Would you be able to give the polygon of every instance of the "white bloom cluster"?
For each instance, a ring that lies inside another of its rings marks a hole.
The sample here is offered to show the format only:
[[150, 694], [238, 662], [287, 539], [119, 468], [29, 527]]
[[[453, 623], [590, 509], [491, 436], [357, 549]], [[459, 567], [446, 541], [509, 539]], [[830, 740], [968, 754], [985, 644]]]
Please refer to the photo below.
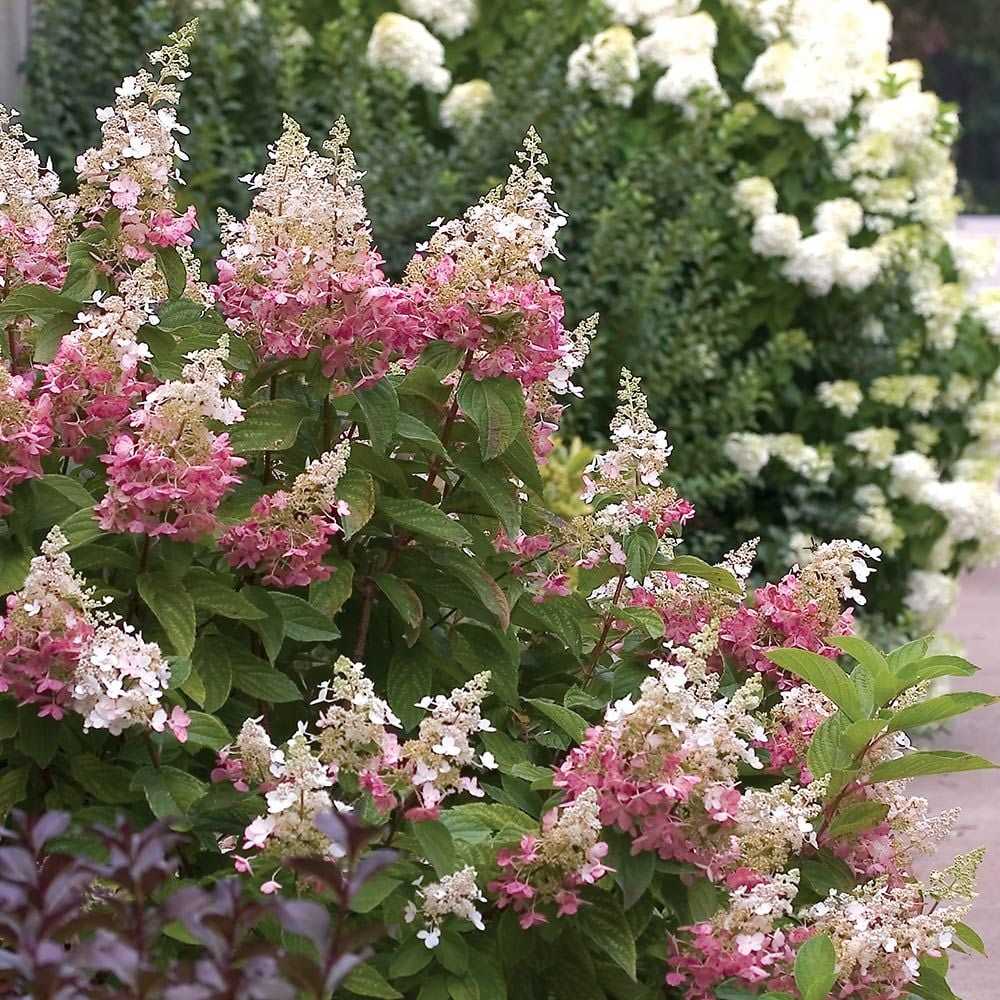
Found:
[[337, 487], [346, 470], [351, 448], [350, 440], [346, 440], [337, 444], [331, 451], [325, 452], [316, 459], [307, 461], [305, 470], [295, 478], [288, 494], [287, 511], [307, 516], [315, 513], [335, 511], [342, 516], [350, 512], [346, 502], [337, 498]]
[[885, 427], [867, 427], [849, 433], [845, 439], [845, 443], [850, 447], [862, 453], [865, 457], [866, 463], [871, 467], [877, 469], [887, 468], [895, 455], [899, 434], [897, 430]]
[[418, 883], [417, 894], [420, 899], [420, 908], [412, 901], [408, 901], [404, 915], [406, 921], [411, 924], [419, 913], [424, 918], [425, 928], [417, 932], [417, 937], [422, 940], [428, 949], [434, 949], [440, 942], [441, 924], [447, 916], [453, 915], [470, 923], [479, 930], [485, 930], [483, 917], [475, 904], [487, 901], [476, 882], [477, 872], [473, 866], [466, 866], [459, 870], [423, 887]]
[[733, 433], [724, 443], [724, 453], [735, 466], [743, 477], [749, 479], [755, 479], [772, 458], [778, 459], [799, 475], [814, 482], [821, 483], [828, 481], [834, 467], [832, 453], [828, 445], [813, 446], [806, 443], [800, 435], [794, 434], [763, 435], [750, 433]]
[[764, 875], [780, 871], [792, 855], [801, 852], [806, 845], [817, 846], [816, 836], [817, 822], [823, 807], [828, 781], [823, 780], [793, 787], [789, 780], [767, 789], [751, 788], [744, 793], [740, 803], [734, 836], [741, 853], [741, 862]]
[[626, 25], [615, 25], [596, 35], [593, 39], [580, 45], [569, 57], [567, 72], [567, 83], [573, 90], [586, 86], [603, 96], [609, 103], [629, 108], [634, 97], [634, 86], [640, 75], [639, 58], [633, 34]]
[[972, 304], [972, 311], [976, 318], [982, 323], [993, 338], [1000, 341], [1000, 289], [990, 287], [979, 292]]
[[228, 384], [229, 376], [224, 363], [229, 354], [228, 335], [222, 334], [216, 348], [195, 351], [185, 356], [188, 363], [181, 370], [182, 379], [165, 382], [148, 394], [143, 407], [133, 420], [140, 427], [151, 413], [168, 409], [183, 409], [199, 419], [217, 420], [227, 426], [243, 420], [243, 411], [237, 400], [223, 396], [222, 391]]
[[870, 86], [873, 73], [886, 65], [891, 34], [891, 16], [885, 5], [867, 0], [795, 0], [784, 28], [784, 36], [769, 46], [757, 59], [744, 84], [745, 88], [778, 117], [800, 120], [813, 137], [829, 136], [852, 109], [855, 98]]
[[659, 16], [651, 21], [652, 32], [638, 43], [638, 53], [641, 60], [667, 70], [654, 85], [654, 99], [679, 106], [689, 115], [695, 112], [694, 98], [698, 95], [709, 95], [719, 104], [728, 104], [728, 99], [720, 83], [713, 56], [718, 34], [716, 23], [708, 13], [698, 12], [686, 16], [674, 17]]
[[860, 537], [870, 543], [877, 545], [890, 554], [897, 550], [904, 537], [903, 533], [896, 523], [884, 493], [876, 484], [868, 483], [858, 488], [855, 494], [855, 500], [861, 509], [856, 523]]
[[442, 124], [447, 128], [457, 131], [470, 129], [482, 122], [494, 100], [493, 87], [484, 79], [475, 79], [454, 86], [442, 101], [439, 113]]
[[862, 391], [856, 382], [848, 380], [839, 380], [820, 383], [817, 387], [817, 398], [827, 408], [837, 410], [843, 417], [851, 417], [856, 413], [864, 399]]
[[958, 589], [957, 579], [943, 573], [924, 570], [914, 570], [908, 577], [907, 584], [906, 607], [915, 618], [920, 629], [928, 632], [933, 631], [940, 627], [949, 615], [956, 601]]
[[400, 0], [400, 7], [405, 14], [424, 22], [446, 39], [454, 39], [464, 34], [475, 20], [478, 12], [477, 0]]
[[374, 26], [368, 43], [366, 55], [367, 61], [373, 68], [398, 72], [412, 85], [420, 86], [432, 92], [444, 93], [451, 83], [451, 75], [444, 65], [444, 46], [421, 22], [394, 12], [387, 12], [380, 17]]
[[907, 408], [924, 417], [932, 412], [940, 392], [940, 381], [936, 376], [920, 375], [894, 375], [875, 378], [869, 388], [869, 395], [873, 401], [897, 408]]

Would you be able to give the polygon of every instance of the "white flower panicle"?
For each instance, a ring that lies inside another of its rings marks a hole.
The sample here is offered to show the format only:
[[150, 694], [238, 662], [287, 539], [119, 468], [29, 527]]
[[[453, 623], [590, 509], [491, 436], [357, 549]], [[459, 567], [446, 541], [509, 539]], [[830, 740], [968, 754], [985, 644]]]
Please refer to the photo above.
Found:
[[400, 0], [400, 7], [405, 14], [412, 18], [416, 18], [424, 22], [446, 39], [454, 39], [464, 34], [474, 22], [478, 13], [477, 0]]
[[572, 90], [586, 86], [604, 97], [610, 104], [629, 107], [633, 101], [636, 83], [640, 75], [639, 57], [633, 34], [626, 25], [614, 25], [580, 45], [569, 57], [567, 69], [567, 83]]
[[440, 119], [444, 126], [455, 131], [471, 130], [483, 122], [495, 99], [493, 88], [485, 79], [475, 79], [454, 86], [443, 99], [440, 108]]
[[455, 916], [471, 924], [478, 930], [485, 930], [482, 913], [475, 904], [487, 901], [476, 881], [478, 873], [474, 867], [466, 866], [459, 870], [425, 886], [417, 886], [417, 895], [420, 901], [419, 907], [413, 902], [408, 902], [404, 916], [406, 921], [412, 923], [419, 915], [423, 917], [426, 926], [416, 934], [421, 939], [429, 950], [435, 948], [440, 941], [442, 923], [449, 916]]
[[451, 75], [444, 65], [444, 48], [440, 41], [419, 21], [398, 13], [389, 12], [380, 16], [373, 28], [368, 44], [366, 56], [368, 62], [373, 68], [393, 71], [402, 75], [411, 86], [420, 86], [434, 93], [444, 93], [451, 84]]

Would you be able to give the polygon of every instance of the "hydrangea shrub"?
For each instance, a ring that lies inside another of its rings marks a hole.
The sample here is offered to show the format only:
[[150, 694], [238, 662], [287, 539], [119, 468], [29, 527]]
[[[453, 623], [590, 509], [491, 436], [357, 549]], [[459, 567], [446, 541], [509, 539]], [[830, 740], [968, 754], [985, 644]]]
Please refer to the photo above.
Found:
[[976, 669], [917, 640], [886, 655], [854, 634], [854, 610], [882, 552], [860, 541], [825, 541], [773, 584], [750, 586], [756, 538], [711, 565], [688, 552], [694, 506], [663, 478], [672, 449], [633, 373], [622, 371], [608, 448], [588, 461], [578, 506], [551, 511], [540, 472], [596, 326], [566, 327], [562, 291], [542, 271], [563, 226], [537, 135], [530, 131], [505, 182], [458, 217], [437, 221], [395, 282], [373, 242], [345, 123], [336, 123], [321, 153], [289, 118], [262, 169], [246, 177], [253, 203], [243, 219], [224, 214], [216, 282], [204, 284], [190, 246], [198, 215], [176, 202], [179, 82], [187, 76], [189, 25], [119, 87], [113, 105], [101, 110], [102, 144], [78, 157], [78, 192], [62, 196], [10, 117], [4, 117], [0, 413], [0, 588], [7, 600], [0, 626], [0, 809], [20, 811], [0, 847], [0, 940], [5, 988], [47, 996], [277, 997], [286, 995], [383, 997], [848, 998], [947, 997], [948, 951], [983, 948], [966, 921], [982, 852], [960, 857], [920, 882], [913, 863], [947, 836], [956, 814], [933, 815], [908, 785], [915, 776], [992, 768], [981, 756], [912, 749], [906, 731], [990, 704], [991, 696], [965, 692], [926, 697], [932, 681]]

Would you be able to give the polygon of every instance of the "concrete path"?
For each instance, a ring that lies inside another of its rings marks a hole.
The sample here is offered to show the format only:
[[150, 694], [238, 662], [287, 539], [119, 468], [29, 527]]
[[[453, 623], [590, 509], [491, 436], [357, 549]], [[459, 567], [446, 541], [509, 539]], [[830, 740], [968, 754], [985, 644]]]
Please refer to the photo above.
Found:
[[[998, 1000], [1000, 996], [1000, 875], [1000, 770], [923, 778], [914, 783], [914, 791], [927, 797], [935, 813], [957, 806], [962, 810], [954, 835], [942, 844], [932, 867], [945, 868], [955, 856], [985, 844], [988, 853], [980, 873], [980, 893], [969, 921], [986, 942], [989, 957], [953, 955], [952, 988], [962, 1000]], [[1000, 694], [1000, 567], [973, 572], [962, 579], [956, 612], [942, 630], [953, 634], [966, 645], [966, 657], [982, 669], [971, 678], [953, 678], [952, 690], [970, 689]], [[921, 747], [961, 750], [1000, 761], [1000, 704], [960, 718], [948, 728], [918, 742]]]

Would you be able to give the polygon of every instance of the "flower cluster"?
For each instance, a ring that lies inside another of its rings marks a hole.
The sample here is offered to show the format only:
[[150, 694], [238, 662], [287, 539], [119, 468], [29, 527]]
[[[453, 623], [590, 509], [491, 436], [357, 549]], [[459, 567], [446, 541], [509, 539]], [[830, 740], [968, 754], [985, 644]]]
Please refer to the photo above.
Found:
[[68, 541], [58, 527], [52, 529], [32, 563], [22, 589], [7, 598], [7, 615], [0, 619], [0, 690], [11, 693], [20, 703], [40, 706], [38, 716], [59, 719], [70, 709], [84, 717], [84, 729], [103, 729], [117, 735], [135, 724], [160, 731], [169, 728], [181, 742], [186, 741], [189, 718], [181, 706], [175, 706], [169, 715], [160, 703], [171, 679], [169, 669], [157, 644], [148, 642], [130, 625], [104, 609], [104, 604], [73, 568], [67, 551]]
[[42, 476], [41, 458], [51, 450], [54, 438], [52, 419], [52, 400], [46, 396], [30, 400], [31, 382], [26, 376], [10, 374], [5, 367], [0, 366], [0, 515], [9, 514], [12, 508], [4, 500], [18, 483]]
[[108, 453], [101, 458], [108, 467], [108, 489], [95, 511], [103, 530], [146, 534], [150, 537], [168, 535], [179, 541], [193, 541], [216, 528], [215, 511], [228, 489], [239, 480], [235, 473], [246, 461], [234, 454], [226, 433], [218, 434], [208, 428], [208, 419], [230, 424], [243, 418], [238, 403], [221, 395], [229, 377], [222, 362], [229, 352], [224, 338], [217, 349], [192, 352], [179, 380], [165, 382], [149, 393], [129, 422], [138, 432], [122, 432], [111, 438]]
[[382, 15], [375, 24], [368, 44], [366, 56], [368, 62], [373, 68], [392, 71], [400, 74], [408, 84], [422, 86], [433, 92], [441, 93], [447, 90], [451, 81], [451, 74], [444, 67], [444, 48], [440, 41], [419, 22], [401, 14], [390, 12]]
[[475, 20], [478, 12], [477, 0], [401, 0], [400, 5], [404, 13], [412, 18], [417, 18], [425, 22], [433, 29], [447, 39], [454, 39], [464, 34]]
[[476, 882], [477, 872], [472, 866], [466, 866], [461, 869], [425, 886], [418, 885], [417, 891], [420, 901], [419, 909], [413, 901], [408, 902], [405, 914], [406, 921], [412, 923], [417, 917], [418, 913], [424, 918], [425, 927], [416, 933], [429, 950], [440, 944], [441, 924], [449, 916], [453, 915], [470, 923], [479, 930], [485, 930], [483, 917], [476, 904], [486, 900]]
[[580, 888], [597, 882], [611, 870], [603, 863], [608, 851], [608, 844], [600, 839], [602, 822], [596, 792], [588, 788], [569, 803], [551, 810], [542, 817], [540, 836], [524, 835], [517, 849], [501, 850], [496, 858], [501, 870], [499, 878], [489, 884], [489, 890], [498, 896], [497, 906], [502, 909], [509, 906], [518, 914], [521, 927], [525, 929], [548, 922], [547, 911], [554, 906], [558, 917], [575, 914], [581, 905]]
[[634, 95], [634, 86], [640, 75], [639, 57], [632, 32], [625, 25], [615, 25], [600, 33], [576, 49], [568, 60], [567, 83], [572, 89], [585, 85], [601, 94], [610, 103], [627, 107], [631, 105]]
[[329, 539], [341, 530], [335, 516], [350, 513], [346, 503], [336, 497], [336, 487], [345, 470], [350, 450], [350, 442], [344, 442], [334, 449], [309, 462], [304, 472], [296, 478], [289, 489], [266, 494], [253, 505], [249, 519], [231, 527], [220, 538], [219, 543], [231, 566], [265, 570], [261, 580], [265, 585], [280, 587], [306, 586], [313, 581], [329, 579], [334, 569], [322, 564], [323, 557], [330, 549]]
[[157, 77], [144, 70], [125, 78], [116, 91], [116, 105], [98, 110], [97, 117], [101, 123], [102, 143], [80, 155], [76, 163], [80, 208], [92, 219], [99, 221], [113, 209], [120, 213], [116, 251], [123, 258], [117, 265], [124, 269], [127, 261], [148, 261], [159, 248], [188, 247], [192, 242], [191, 231], [197, 226], [194, 206], [179, 214], [170, 182], [180, 180], [175, 161], [187, 159], [174, 134], [186, 134], [189, 130], [177, 121], [176, 108], [180, 96], [177, 82], [189, 77], [187, 50], [194, 39], [194, 21], [169, 37], [169, 44], [149, 56], [150, 61], [161, 68]]
[[495, 99], [492, 86], [485, 79], [475, 79], [453, 86], [442, 101], [440, 111], [441, 122], [447, 128], [460, 132], [473, 129], [483, 121]]
[[59, 177], [48, 167], [43, 168], [28, 144], [30, 139], [16, 120], [18, 113], [0, 105], [0, 288], [5, 294], [20, 283], [38, 283], [57, 288], [61, 285], [67, 268], [61, 249], [72, 231], [75, 202], [59, 193]]

